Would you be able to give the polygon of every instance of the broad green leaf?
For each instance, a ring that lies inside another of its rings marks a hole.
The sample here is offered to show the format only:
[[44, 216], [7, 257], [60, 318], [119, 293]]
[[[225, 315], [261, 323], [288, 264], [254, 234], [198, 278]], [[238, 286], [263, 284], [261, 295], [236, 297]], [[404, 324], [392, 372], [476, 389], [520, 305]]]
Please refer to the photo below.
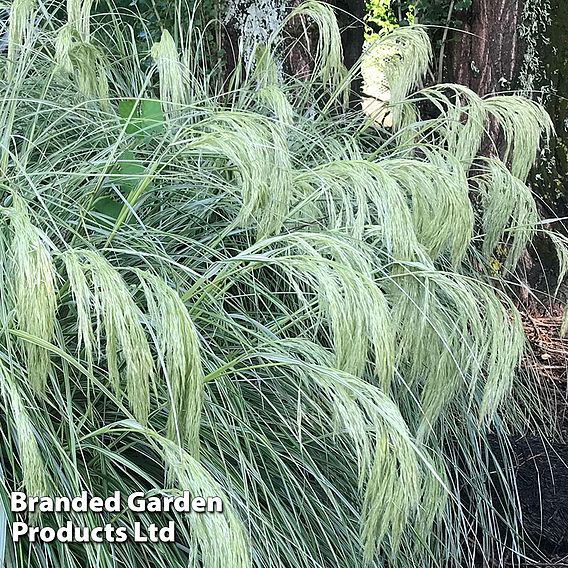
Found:
[[[111, 170], [111, 178], [116, 184], [125, 198], [136, 188], [145, 172], [145, 166], [135, 155], [132, 150], [125, 150], [120, 156], [115, 165]], [[118, 218], [123, 205], [119, 199], [105, 192], [95, 202], [93, 206], [93, 210], [114, 219]]]
[[127, 123], [126, 128], [126, 132], [129, 134], [134, 134], [139, 131], [139, 127], [137, 117], [137, 110], [134, 110], [137, 102], [133, 99], [124, 99], [119, 102], [118, 111], [119, 115], [123, 121]]
[[[138, 185], [140, 179], [143, 175], [145, 171], [145, 166], [137, 159], [131, 150], [126, 150], [120, 156], [114, 169], [113, 167], [112, 173], [120, 174], [120, 177], [117, 177], [117, 182], [123, 192], [127, 194]], [[122, 177], [127, 175], [133, 177]]]
[[126, 123], [126, 133], [143, 137], [147, 137], [160, 132], [164, 130], [165, 119], [161, 107], [160, 101], [153, 99], [138, 100], [134, 99], [124, 99], [119, 102], [118, 113], [122, 121]]
[[116, 200], [109, 196], [105, 196], [100, 198], [95, 202], [93, 206], [93, 210], [111, 218], [116, 219], [121, 211], [122, 205]]

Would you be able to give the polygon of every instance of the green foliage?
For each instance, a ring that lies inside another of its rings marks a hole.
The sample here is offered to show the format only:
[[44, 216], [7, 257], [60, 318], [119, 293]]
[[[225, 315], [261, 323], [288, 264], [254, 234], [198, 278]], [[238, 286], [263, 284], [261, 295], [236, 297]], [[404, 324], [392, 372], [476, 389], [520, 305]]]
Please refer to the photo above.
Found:
[[[0, 58], [0, 68], [11, 69], [12, 80], [0, 82], [0, 473], [0, 501], [16, 488], [32, 494], [105, 496], [114, 491], [175, 495], [181, 490], [224, 498], [224, 515], [105, 514], [48, 514], [32, 519], [0, 508], [0, 526], [22, 518], [45, 525], [125, 526], [176, 521], [176, 545], [127, 543], [117, 546], [16, 543], [0, 536], [0, 554], [10, 566], [112, 567], [281, 568], [460, 566], [473, 563], [471, 526], [480, 530], [476, 545], [487, 558], [502, 554], [509, 534], [514, 554], [521, 552], [514, 487], [498, 511], [491, 505], [486, 454], [489, 428], [504, 445], [509, 432], [539, 426], [542, 415], [549, 417], [534, 387], [516, 377], [526, 340], [515, 305], [490, 280], [495, 251], [507, 250], [506, 272], [537, 229], [534, 203], [523, 179], [550, 124], [540, 106], [520, 98], [481, 98], [459, 85], [415, 90], [432, 54], [423, 30], [404, 28], [381, 40], [392, 55], [388, 63], [396, 126], [387, 133], [361, 115], [343, 108], [349, 81], [341, 64], [337, 23], [330, 6], [309, 1], [292, 13], [316, 21], [322, 41], [310, 80], [282, 79], [272, 58], [283, 30], [256, 51], [258, 66], [236, 78], [233, 92], [219, 92], [187, 44], [164, 30], [149, 48], [156, 59], [148, 69], [140, 63], [138, 38], [115, 32], [121, 18], [57, 20], [46, 5], [23, 19], [30, 24], [39, 16], [39, 35], [24, 27], [14, 40], [15, 62]], [[478, 150], [490, 119], [500, 123], [506, 137], [505, 161], [478, 159]], [[438, 119], [422, 120], [418, 109], [425, 98], [440, 110]], [[93, 88], [92, 78], [106, 80], [108, 96]], [[73, 53], [70, 36], [86, 48]]]
[[[390, 6], [390, 0], [372, 0], [367, 3], [366, 10], [367, 20], [375, 24], [386, 33], [393, 31], [398, 25], [395, 15]], [[374, 37], [371, 34], [369, 38]]]
[[415, 12], [421, 24], [428, 25], [446, 25], [450, 15], [450, 26], [454, 26], [459, 25], [459, 15], [471, 7], [473, 0], [438, 0], [420, 0], [414, 2], [415, 6]]
[[126, 98], [119, 101], [117, 112], [126, 127], [126, 134], [135, 135], [143, 139], [163, 134], [165, 130], [165, 120], [159, 99], [149, 100], [141, 100]]
[[472, 6], [472, 0], [367, 0], [367, 21], [373, 30], [367, 28], [367, 40], [377, 39], [377, 34], [388, 33], [400, 26], [412, 25], [416, 23], [429, 27], [428, 31], [434, 41], [436, 48], [439, 42], [439, 28], [447, 26], [454, 28], [461, 28], [463, 14]]
[[377, 37], [391, 32], [402, 25], [412, 25], [414, 21], [415, 5], [411, 2], [405, 2], [400, 5], [390, 0], [367, 0], [366, 5], [366, 19], [367, 27], [366, 39], [369, 40], [377, 39]]
[[144, 173], [146, 166], [144, 155], [153, 138], [164, 134], [166, 124], [160, 101], [156, 99], [141, 99], [124, 98], [118, 102], [117, 112], [126, 134], [132, 136], [131, 150], [124, 150], [117, 158], [116, 162], [110, 169], [110, 174], [116, 174], [116, 195], [111, 194], [107, 191], [101, 191], [98, 197], [93, 201], [93, 210], [115, 220], [118, 218], [123, 208], [123, 204], [136, 189], [140, 178]]
[[368, 5], [368, 12], [371, 18], [375, 19], [379, 25], [384, 25], [387, 29], [391, 29], [398, 24], [411, 24], [415, 16], [422, 25], [445, 25], [450, 14], [450, 21], [452, 25], [459, 22], [453, 17], [471, 8], [472, 0], [371, 0]]

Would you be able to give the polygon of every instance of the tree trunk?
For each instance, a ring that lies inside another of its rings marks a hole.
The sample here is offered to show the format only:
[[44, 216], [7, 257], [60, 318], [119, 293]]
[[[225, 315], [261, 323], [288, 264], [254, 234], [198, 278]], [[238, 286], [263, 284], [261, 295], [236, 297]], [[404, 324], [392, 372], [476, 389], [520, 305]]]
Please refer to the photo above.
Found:
[[[287, 13], [287, 6], [293, 8], [300, 4], [302, 0], [294, 0], [290, 3], [285, 3], [280, 0], [230, 0], [225, 22], [225, 46], [227, 71], [230, 73], [235, 67], [239, 52], [243, 55], [245, 61], [250, 58], [250, 50], [257, 44], [265, 42], [282, 23]], [[362, 53], [364, 37], [365, 0], [331, 0], [327, 2], [334, 7], [341, 32], [341, 37], [344, 63], [349, 70], [356, 65]], [[288, 44], [282, 51], [286, 54], [282, 63], [286, 73], [303, 78], [310, 75], [317, 41], [317, 33], [313, 26], [303, 18], [291, 21], [287, 27]], [[357, 78], [352, 85], [355, 97], [359, 97], [361, 90], [361, 82]]]
[[453, 33], [444, 50], [448, 54], [444, 71], [444, 81], [465, 84], [481, 96], [491, 93], [510, 90], [515, 82], [522, 64], [523, 46], [518, 32], [522, 15], [522, 0], [474, 0], [471, 7], [465, 12], [456, 15], [464, 23], [463, 30]]
[[[568, 216], [568, 136], [568, 46], [565, 40], [568, 36], [568, 14], [564, 0], [474, 0], [470, 9], [460, 15], [464, 30], [453, 33], [445, 48], [447, 54], [443, 81], [465, 84], [481, 95], [505, 91], [520, 92], [544, 104], [549, 112], [555, 125], [556, 133], [531, 174], [529, 181], [544, 218], [563, 217]], [[537, 238], [534, 243], [536, 252], [525, 256], [524, 278], [532, 289], [549, 292], [558, 271], [556, 254], [548, 239]], [[568, 232], [556, 223], [555, 228]]]
[[535, 85], [540, 91], [537, 95], [544, 103], [553, 120], [556, 132], [532, 179], [532, 185], [544, 202], [548, 210], [546, 212], [548, 216], [568, 217], [568, 73], [568, 11], [564, 0], [551, 0], [550, 6], [549, 24], [546, 31], [546, 38], [539, 38], [538, 47], [538, 59], [543, 63], [543, 73], [536, 77]]

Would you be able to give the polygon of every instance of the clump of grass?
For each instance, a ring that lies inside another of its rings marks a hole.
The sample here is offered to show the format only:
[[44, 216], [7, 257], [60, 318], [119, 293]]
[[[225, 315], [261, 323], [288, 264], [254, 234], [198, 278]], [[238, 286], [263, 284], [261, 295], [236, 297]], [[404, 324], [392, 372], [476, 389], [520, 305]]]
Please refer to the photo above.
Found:
[[[524, 178], [550, 123], [540, 106], [520, 98], [480, 98], [460, 86], [435, 87], [412, 93], [431, 56], [422, 30], [400, 30], [385, 39], [389, 51], [399, 50], [391, 71], [395, 128], [391, 133], [368, 126], [360, 113], [341, 111], [349, 81], [341, 64], [337, 24], [330, 8], [309, 1], [295, 13], [315, 19], [321, 37], [313, 80], [300, 82], [280, 75], [274, 57], [281, 35], [256, 50], [256, 65], [235, 80], [240, 87], [233, 93], [215, 92], [167, 30], [150, 51], [156, 65], [146, 70], [127, 31], [111, 40], [112, 13], [105, 25], [89, 20], [88, 3], [70, 3], [68, 22], [56, 21], [50, 4], [18, 3], [9, 53], [0, 63], [13, 79], [0, 83], [0, 292], [1, 487], [4, 494], [14, 490], [72, 496], [84, 490], [103, 496], [115, 491], [173, 493], [182, 489], [223, 495], [226, 513], [221, 517], [176, 516], [177, 544], [101, 546], [13, 544], [0, 537], [0, 552], [11, 566], [200, 566], [204, 568], [369, 566], [461, 566], [473, 556], [472, 540], [486, 556], [499, 552], [501, 532], [516, 535], [518, 520], [512, 495], [503, 513], [492, 507], [485, 454], [489, 428], [501, 439], [525, 423], [524, 407], [536, 428], [541, 406], [535, 393], [514, 378], [526, 343], [515, 305], [490, 282], [490, 257], [499, 246], [508, 249], [505, 270], [512, 270], [537, 227], [536, 207]], [[500, 123], [508, 145], [503, 159], [477, 157], [488, 120]], [[76, 524], [132, 526], [132, 512], [71, 517]], [[441, 110], [438, 119], [421, 120], [418, 103], [426, 98]], [[165, 516], [147, 512], [135, 518], [143, 524], [164, 524]], [[47, 526], [68, 520], [60, 514], [36, 519]], [[18, 515], [4, 511], [8, 526]]]

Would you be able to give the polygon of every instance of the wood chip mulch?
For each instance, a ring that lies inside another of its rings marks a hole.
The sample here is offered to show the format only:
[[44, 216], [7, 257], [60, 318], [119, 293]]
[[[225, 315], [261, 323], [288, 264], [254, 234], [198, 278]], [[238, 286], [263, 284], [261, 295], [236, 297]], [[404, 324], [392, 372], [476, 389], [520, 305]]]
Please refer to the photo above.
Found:
[[568, 384], [568, 335], [563, 338], [559, 335], [562, 323], [562, 315], [544, 315], [532, 314], [527, 311], [521, 313], [525, 332], [533, 351], [524, 360], [525, 367], [534, 371], [544, 380], [551, 380], [559, 386]]

